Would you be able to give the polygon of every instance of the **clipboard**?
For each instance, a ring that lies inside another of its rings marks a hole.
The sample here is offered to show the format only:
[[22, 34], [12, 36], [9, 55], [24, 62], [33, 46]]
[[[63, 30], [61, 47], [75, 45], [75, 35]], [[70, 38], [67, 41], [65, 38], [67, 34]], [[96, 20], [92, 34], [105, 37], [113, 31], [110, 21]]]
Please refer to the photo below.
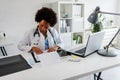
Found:
[[40, 62], [40, 61], [35, 53], [34, 55], [34, 52], [31, 52], [31, 54], [35, 62], [36, 63]]

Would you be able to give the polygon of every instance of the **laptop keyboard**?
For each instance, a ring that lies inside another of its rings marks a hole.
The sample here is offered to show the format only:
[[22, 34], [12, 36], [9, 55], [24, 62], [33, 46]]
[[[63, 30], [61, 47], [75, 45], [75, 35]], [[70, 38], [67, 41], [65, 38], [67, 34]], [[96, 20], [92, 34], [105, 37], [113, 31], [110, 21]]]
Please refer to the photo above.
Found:
[[80, 53], [84, 53], [86, 49], [86, 48], [86, 47], [79, 50], [78, 50], [74, 52]]

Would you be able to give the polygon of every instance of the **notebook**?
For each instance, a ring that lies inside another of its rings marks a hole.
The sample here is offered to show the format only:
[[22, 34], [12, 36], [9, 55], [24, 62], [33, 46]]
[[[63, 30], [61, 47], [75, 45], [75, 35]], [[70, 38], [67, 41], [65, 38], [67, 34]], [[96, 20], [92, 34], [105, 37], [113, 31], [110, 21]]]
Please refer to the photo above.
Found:
[[40, 61], [41, 65], [42, 66], [46, 66], [55, 64], [60, 62], [60, 60], [61, 62], [60, 57], [56, 51], [54, 52], [49, 52], [48, 54], [48, 52], [38, 55], [37, 55]]
[[99, 48], [100, 50], [104, 36], [105, 32], [101, 31], [99, 32], [93, 33], [89, 35], [88, 40], [86, 46], [80, 49], [81, 48], [77, 48], [71, 51], [73, 55], [74, 54], [82, 57], [85, 57], [97, 51], [98, 51]]

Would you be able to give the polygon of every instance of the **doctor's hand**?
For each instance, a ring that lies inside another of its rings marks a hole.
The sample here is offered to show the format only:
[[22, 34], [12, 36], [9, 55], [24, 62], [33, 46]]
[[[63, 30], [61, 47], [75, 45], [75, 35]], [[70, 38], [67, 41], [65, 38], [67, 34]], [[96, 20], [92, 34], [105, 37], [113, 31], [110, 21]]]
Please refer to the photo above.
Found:
[[32, 49], [31, 50], [37, 54], [42, 54], [43, 52], [40, 48], [36, 47], [32, 47]]
[[55, 46], [50, 48], [49, 47], [48, 52], [50, 52], [57, 51], [60, 47], [59, 46]]

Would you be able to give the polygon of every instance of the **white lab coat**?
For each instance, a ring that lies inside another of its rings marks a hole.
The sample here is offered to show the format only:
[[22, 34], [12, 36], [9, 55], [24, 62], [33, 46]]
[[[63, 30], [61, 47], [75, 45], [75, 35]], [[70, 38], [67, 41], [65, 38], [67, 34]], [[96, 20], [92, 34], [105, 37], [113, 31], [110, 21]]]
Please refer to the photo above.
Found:
[[[19, 42], [18, 47], [21, 51], [26, 51], [26, 52], [30, 51], [33, 46], [36, 46], [43, 50], [45, 50], [45, 38], [41, 32], [39, 30], [40, 36], [39, 38], [38, 35], [35, 35], [35, 38], [33, 35], [36, 29], [33, 29], [31, 30], [26, 33], [25, 34], [24, 38]], [[48, 41], [49, 45], [49, 48], [55, 46], [55, 45], [60, 46], [58, 47], [64, 48], [64, 44], [63, 41], [58, 33], [55, 28], [51, 28], [50, 26], [50, 29], [51, 33], [48, 31], [47, 32]], [[33, 44], [36, 43], [37, 43], [37, 45]], [[54, 42], [55, 39], [56, 44]], [[52, 37], [53, 34], [54, 37]], [[52, 36], [51, 34], [52, 33]]]

